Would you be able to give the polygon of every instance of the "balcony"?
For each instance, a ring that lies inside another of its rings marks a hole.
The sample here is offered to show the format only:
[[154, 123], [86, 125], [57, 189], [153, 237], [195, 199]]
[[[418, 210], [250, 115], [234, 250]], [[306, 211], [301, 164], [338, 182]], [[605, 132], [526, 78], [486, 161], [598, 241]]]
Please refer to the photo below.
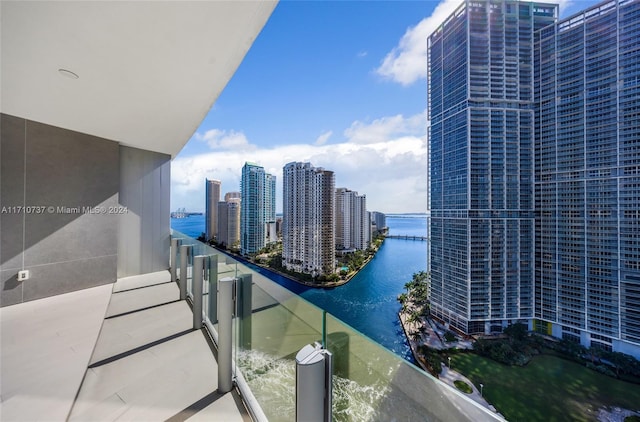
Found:
[[[439, 381], [372, 341], [343, 322], [299, 297], [248, 266], [174, 230], [172, 239], [180, 239], [182, 245], [191, 244], [194, 256], [209, 256], [214, 264], [205, 267], [204, 273], [209, 279], [196, 277], [197, 282], [203, 279], [202, 294], [202, 319], [212, 337], [218, 341], [218, 326], [213, 307], [217, 307], [218, 315], [222, 306], [220, 297], [213, 301], [209, 292], [222, 292], [217, 287], [222, 280], [234, 279], [237, 283], [236, 309], [232, 333], [233, 379], [246, 401], [257, 406], [249, 409], [252, 416], [259, 421], [263, 416], [272, 421], [291, 421], [296, 419], [296, 355], [306, 344], [321, 343], [333, 356], [333, 420], [410, 420], [418, 415], [429, 420], [501, 420], [498, 416], [470, 400], [461, 393]], [[191, 275], [193, 258], [189, 257], [185, 262], [186, 266], [177, 271], [178, 275], [186, 268], [187, 279], [186, 292], [189, 301], [201, 302], [194, 294], [194, 281]], [[176, 262], [181, 262], [184, 248], [176, 255]]]
[[[343, 322], [311, 304], [246, 265], [174, 230], [171, 236], [183, 244], [172, 252], [177, 283], [171, 281], [173, 272], [163, 271], [119, 279], [116, 283], [20, 304], [0, 309], [4, 339], [16, 339], [2, 348], [2, 420], [167, 420], [206, 419], [225, 420], [296, 421], [296, 354], [306, 345], [318, 342], [333, 354], [332, 399], [332, 420], [409, 420], [418, 417], [422, 420], [503, 420], [498, 416], [362, 335]], [[224, 344], [224, 335], [220, 333], [225, 304], [220, 283], [235, 283], [234, 316], [227, 315], [231, 325], [231, 344]], [[232, 390], [225, 393], [220, 389], [222, 354], [230, 350]], [[208, 263], [202, 277], [193, 265], [203, 261]]]

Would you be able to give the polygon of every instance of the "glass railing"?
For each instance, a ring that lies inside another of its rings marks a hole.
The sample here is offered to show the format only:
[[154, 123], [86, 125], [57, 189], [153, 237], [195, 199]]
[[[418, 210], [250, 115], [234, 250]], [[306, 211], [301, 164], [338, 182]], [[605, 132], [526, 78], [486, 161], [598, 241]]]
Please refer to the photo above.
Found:
[[[214, 332], [212, 337], [216, 338], [216, 317], [211, 315], [208, 299], [209, 285], [216, 286], [216, 282], [225, 277], [241, 278], [251, 275], [250, 317], [233, 318], [233, 353], [235, 376], [247, 383], [255, 400], [269, 421], [295, 421], [295, 356], [304, 346], [316, 342], [323, 344], [333, 355], [333, 421], [469, 421], [504, 420], [499, 416], [466, 397], [462, 393], [447, 385], [371, 340], [343, 322], [235, 259], [173, 229], [172, 237], [182, 239], [183, 244], [193, 244], [193, 255], [217, 255], [217, 279], [210, 283], [205, 279], [203, 290], [203, 315]], [[191, 271], [187, 270], [188, 292], [192, 297]], [[180, 265], [180, 253], [175, 261]]]

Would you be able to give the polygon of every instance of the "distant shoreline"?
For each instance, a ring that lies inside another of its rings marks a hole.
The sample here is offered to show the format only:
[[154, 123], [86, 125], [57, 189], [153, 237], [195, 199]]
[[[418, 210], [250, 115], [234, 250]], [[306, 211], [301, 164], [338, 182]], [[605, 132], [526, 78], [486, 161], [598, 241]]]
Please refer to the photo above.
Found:
[[[374, 259], [380, 248], [376, 249], [374, 254], [367, 258], [360, 268], [357, 270], [348, 274], [346, 279], [335, 282], [312, 283], [310, 282], [298, 279], [293, 275], [288, 273], [282, 272], [269, 266], [260, 264], [250, 260], [245, 257], [226, 250], [221, 249], [215, 246], [209, 245], [213, 248], [235, 259], [237, 259], [243, 262], [251, 264], [279, 275], [297, 283], [308, 287], [329, 289], [341, 286], [346, 284], [369, 264], [371, 260]], [[384, 243], [384, 241], [380, 246], [381, 248]]]

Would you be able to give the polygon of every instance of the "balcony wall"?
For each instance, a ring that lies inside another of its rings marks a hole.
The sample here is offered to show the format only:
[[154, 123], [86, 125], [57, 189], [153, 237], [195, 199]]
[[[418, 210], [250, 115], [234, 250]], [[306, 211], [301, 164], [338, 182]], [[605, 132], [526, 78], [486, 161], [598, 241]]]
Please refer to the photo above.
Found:
[[[116, 278], [168, 269], [170, 162], [170, 155], [123, 146], [117, 142], [9, 115], [1, 114], [0, 177], [0, 307], [115, 282]], [[30, 271], [29, 279], [20, 283], [17, 279], [18, 271], [23, 269]]]
[[[112, 141], [8, 115], [1, 114], [0, 172], [0, 307], [114, 282], [116, 278], [117, 258], [118, 214], [100, 211], [118, 206], [119, 160], [119, 143]], [[18, 283], [17, 272], [22, 269], [30, 270], [30, 279]]]
[[170, 211], [170, 155], [152, 152], [129, 147], [121, 146], [120, 151], [119, 225], [118, 244], [118, 278], [165, 270], [168, 268], [169, 261]]

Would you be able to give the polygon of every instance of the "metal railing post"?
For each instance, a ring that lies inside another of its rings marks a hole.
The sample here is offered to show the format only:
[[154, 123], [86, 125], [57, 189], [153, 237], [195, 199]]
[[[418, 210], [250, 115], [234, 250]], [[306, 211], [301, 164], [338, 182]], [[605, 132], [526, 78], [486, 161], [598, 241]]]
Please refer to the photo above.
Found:
[[241, 348], [249, 351], [251, 348], [252, 336], [252, 274], [241, 274], [237, 280], [237, 298], [238, 310], [237, 312], [239, 328], [239, 335], [238, 342]]
[[332, 418], [332, 354], [327, 350], [322, 348], [320, 343], [313, 345], [308, 345], [302, 348], [296, 356], [296, 422], [330, 422]]
[[187, 296], [188, 268], [188, 264], [190, 263], [190, 258], [193, 249], [193, 245], [180, 245], [180, 275], [179, 282], [180, 296], [180, 300], [185, 300]]
[[181, 244], [181, 239], [175, 238], [171, 238], [170, 259], [170, 267], [171, 281], [175, 283], [177, 282], [177, 269], [178, 265], [177, 261], [178, 249]]
[[202, 317], [203, 295], [203, 287], [205, 266], [209, 258], [208, 256], [200, 255], [194, 257], [192, 273], [193, 304], [193, 329], [201, 329], [203, 320]]
[[214, 324], [218, 321], [217, 312], [218, 286], [218, 259], [219, 255], [211, 255], [209, 260], [208, 277], [208, 316], [211, 323]]
[[233, 292], [235, 279], [231, 277], [225, 277], [219, 281], [218, 286], [219, 287], [218, 300], [218, 392], [222, 394], [229, 392], [232, 388], [232, 324], [234, 304]]

